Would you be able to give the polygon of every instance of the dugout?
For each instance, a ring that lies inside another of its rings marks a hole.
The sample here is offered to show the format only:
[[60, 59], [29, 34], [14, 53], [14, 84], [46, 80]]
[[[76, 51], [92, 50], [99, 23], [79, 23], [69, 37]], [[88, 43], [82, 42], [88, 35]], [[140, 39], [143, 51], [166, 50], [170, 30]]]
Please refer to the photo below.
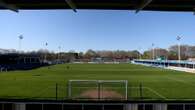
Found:
[[30, 69], [39, 67], [43, 65], [44, 65], [41, 61], [39, 56], [38, 55], [18, 54], [1, 54], [0, 57], [0, 68], [2, 68], [8, 70], [19, 70]]

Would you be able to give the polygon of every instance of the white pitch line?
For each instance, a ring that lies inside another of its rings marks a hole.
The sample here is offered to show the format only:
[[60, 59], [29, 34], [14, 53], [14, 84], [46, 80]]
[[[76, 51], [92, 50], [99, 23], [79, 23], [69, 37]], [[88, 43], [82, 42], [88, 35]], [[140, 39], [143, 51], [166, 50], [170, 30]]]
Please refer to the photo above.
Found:
[[[169, 71], [171, 70], [163, 69], [157, 69], [151, 68], [153, 69], [149, 68], [143, 69], [139, 68], [141, 69], [100, 69], [102, 70], [96, 69], [73, 69], [71, 70], [82, 71], [100, 71], [98, 72], [105, 71], [125, 71], [123, 72], [134, 71], [132, 72], [137, 71]], [[64, 69], [57, 69], [60, 70], [66, 70]]]
[[[156, 91], [148, 87], [143, 87], [143, 89], [147, 89], [155, 94], [160, 97], [164, 99], [168, 99], [167, 98]], [[134, 86], [136, 87], [131, 87], [132, 89], [139, 88], [141, 87], [138, 87]]]
[[156, 91], [148, 87], [142, 87], [146, 89], [147, 89], [152, 92], [159, 96], [160, 97], [164, 99], [168, 99], [167, 98]]
[[187, 82], [183, 80], [175, 78], [166, 77], [167, 79], [176, 81], [187, 85], [195, 86], [195, 84], [193, 84], [189, 82]]

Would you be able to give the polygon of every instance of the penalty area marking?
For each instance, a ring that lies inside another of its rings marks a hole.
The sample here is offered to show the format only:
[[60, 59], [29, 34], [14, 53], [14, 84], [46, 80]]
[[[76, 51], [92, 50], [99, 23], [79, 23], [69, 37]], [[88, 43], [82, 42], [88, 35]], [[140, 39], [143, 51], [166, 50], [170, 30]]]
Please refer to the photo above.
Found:
[[[164, 99], [168, 99], [167, 98], [156, 91], [148, 87], [143, 87], [143, 89], [146, 89], [160, 97]], [[130, 88], [134, 88], [138, 89], [140, 87], [132, 87]]]
[[147, 89], [152, 92], [159, 96], [160, 97], [164, 99], [168, 99], [167, 98], [156, 91], [148, 87], [142, 87], [146, 89]]
[[168, 79], [173, 81], [177, 81], [177, 82], [181, 83], [192, 86], [195, 86], [195, 84], [193, 84], [189, 82], [185, 81], [181, 79], [175, 78], [165, 77]]

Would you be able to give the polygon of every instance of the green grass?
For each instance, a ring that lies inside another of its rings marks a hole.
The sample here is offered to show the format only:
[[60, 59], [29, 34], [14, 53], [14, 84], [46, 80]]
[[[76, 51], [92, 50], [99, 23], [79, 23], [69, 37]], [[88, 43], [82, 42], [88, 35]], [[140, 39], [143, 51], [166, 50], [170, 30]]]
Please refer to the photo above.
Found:
[[[26, 71], [14, 71], [10, 72], [0, 73], [0, 98], [4, 98], [37, 99], [55, 99], [55, 88], [56, 82], [58, 85], [58, 99], [62, 99], [67, 98], [67, 84], [68, 80], [124, 80], [128, 80], [129, 84], [129, 99], [140, 99], [139, 85], [142, 84], [143, 88], [143, 97], [146, 99], [163, 99], [161, 100], [170, 99], [195, 99], [195, 74], [188, 73], [161, 69], [130, 64], [64, 64], [60, 65], [50, 66], [50, 69], [47, 67]], [[67, 65], [71, 67], [67, 70]], [[119, 89], [115, 91], [120, 91]]]

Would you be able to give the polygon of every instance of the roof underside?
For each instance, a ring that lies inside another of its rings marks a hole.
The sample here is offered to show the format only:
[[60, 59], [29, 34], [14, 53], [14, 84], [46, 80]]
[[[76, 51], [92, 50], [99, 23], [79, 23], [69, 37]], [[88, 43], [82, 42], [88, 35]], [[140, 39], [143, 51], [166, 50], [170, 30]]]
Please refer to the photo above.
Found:
[[[137, 10], [143, 2], [148, 1], [149, 0], [67, 0], [74, 3], [76, 9], [100, 9], [119, 10]], [[69, 5], [66, 0], [0, 0], [1, 1], [2, 1], [6, 4], [11, 5], [17, 8], [18, 9], [31, 9], [29, 10], [36, 9], [71, 9], [70, 3]], [[142, 10], [146, 10], [163, 11], [194, 11], [195, 7], [195, 0], [153, 0], [146, 6], [142, 7], [141, 11]], [[5, 9], [5, 7], [1, 6], [0, 5], [0, 9]]]

